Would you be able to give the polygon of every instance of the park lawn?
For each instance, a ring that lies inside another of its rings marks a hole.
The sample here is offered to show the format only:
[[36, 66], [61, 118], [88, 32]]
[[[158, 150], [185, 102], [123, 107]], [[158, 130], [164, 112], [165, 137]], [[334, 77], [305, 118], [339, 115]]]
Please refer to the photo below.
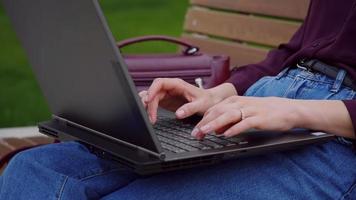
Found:
[[[0, 4], [0, 127], [5, 127], [35, 125], [36, 123], [50, 118], [50, 112], [35, 80], [25, 55], [13, 31], [10, 26], [9, 20], [5, 14], [2, 6]], [[136, 36], [152, 34], [161, 34], [175, 36], [181, 35], [185, 12], [188, 5], [188, 0], [176, 0], [174, 1], [162, 0], [102, 0], [100, 2], [111, 29], [116, 39], [119, 40]], [[176, 51], [176, 47], [172, 45], [168, 45], [160, 43], [151, 43], [127, 48], [123, 51], [127, 53], [162, 52], [171, 52]]]

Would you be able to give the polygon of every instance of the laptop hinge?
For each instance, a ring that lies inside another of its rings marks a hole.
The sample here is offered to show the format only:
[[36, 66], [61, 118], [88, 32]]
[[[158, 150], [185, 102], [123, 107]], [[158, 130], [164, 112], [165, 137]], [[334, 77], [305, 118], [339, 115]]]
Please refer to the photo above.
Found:
[[166, 156], [167, 155], [163, 152], [158, 153], [145, 148], [140, 146], [135, 145], [125, 141], [110, 136], [86, 127], [58, 116], [54, 115], [52, 115], [52, 118], [57, 121], [60, 125], [66, 126], [70, 126], [84, 130], [109, 139], [114, 140], [114, 141], [126, 146], [139, 150], [159, 158], [161, 160], [165, 160]]

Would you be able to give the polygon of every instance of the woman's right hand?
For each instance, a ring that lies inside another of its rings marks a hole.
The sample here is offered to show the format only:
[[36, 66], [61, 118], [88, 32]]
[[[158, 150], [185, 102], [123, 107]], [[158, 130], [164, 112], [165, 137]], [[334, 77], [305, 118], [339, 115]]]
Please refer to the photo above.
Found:
[[181, 79], [175, 78], [159, 78], [155, 79], [150, 87], [147, 91], [142, 91], [138, 94], [141, 98], [143, 104], [147, 110], [150, 121], [154, 124], [157, 119], [157, 111], [159, 106], [170, 111], [175, 112], [178, 119], [181, 119], [197, 114], [203, 115], [208, 109], [216, 104], [229, 97], [237, 94], [235, 89], [233, 85], [229, 83], [225, 83], [213, 88], [209, 89], [202, 89], [192, 85], [186, 82]]

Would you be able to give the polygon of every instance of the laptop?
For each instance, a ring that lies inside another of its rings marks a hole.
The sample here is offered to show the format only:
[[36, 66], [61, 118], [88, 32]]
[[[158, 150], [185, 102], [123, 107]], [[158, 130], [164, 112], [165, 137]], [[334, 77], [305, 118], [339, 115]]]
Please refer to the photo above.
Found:
[[39, 132], [63, 141], [75, 140], [84, 144], [94, 153], [103, 158], [113, 160], [131, 169], [139, 174], [149, 174], [213, 164], [236, 158], [295, 148], [310, 144], [325, 142], [335, 137], [331, 134], [299, 129], [284, 132], [262, 131], [248, 131], [236, 137], [228, 138], [220, 137], [211, 132], [204, 140], [200, 141], [190, 136], [191, 131], [200, 118], [196, 116], [183, 120], [177, 120], [172, 112], [160, 109], [158, 123], [151, 125], [125, 64], [97, 0], [3, 0], [4, 7], [27, 55], [37, 80], [53, 115], [52, 119], [39, 124]]

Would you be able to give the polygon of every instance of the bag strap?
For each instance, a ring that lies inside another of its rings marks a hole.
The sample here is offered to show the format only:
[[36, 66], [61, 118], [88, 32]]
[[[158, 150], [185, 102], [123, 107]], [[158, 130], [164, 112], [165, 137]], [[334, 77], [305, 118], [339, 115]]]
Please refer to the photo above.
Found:
[[176, 38], [167, 36], [159, 35], [150, 35], [148, 36], [137, 37], [133, 38], [127, 39], [117, 43], [117, 47], [121, 49], [123, 47], [138, 43], [150, 41], [163, 41], [180, 45], [185, 47], [185, 49], [183, 52], [183, 54], [188, 55], [193, 55], [199, 52], [199, 48], [195, 46], [183, 41]]

